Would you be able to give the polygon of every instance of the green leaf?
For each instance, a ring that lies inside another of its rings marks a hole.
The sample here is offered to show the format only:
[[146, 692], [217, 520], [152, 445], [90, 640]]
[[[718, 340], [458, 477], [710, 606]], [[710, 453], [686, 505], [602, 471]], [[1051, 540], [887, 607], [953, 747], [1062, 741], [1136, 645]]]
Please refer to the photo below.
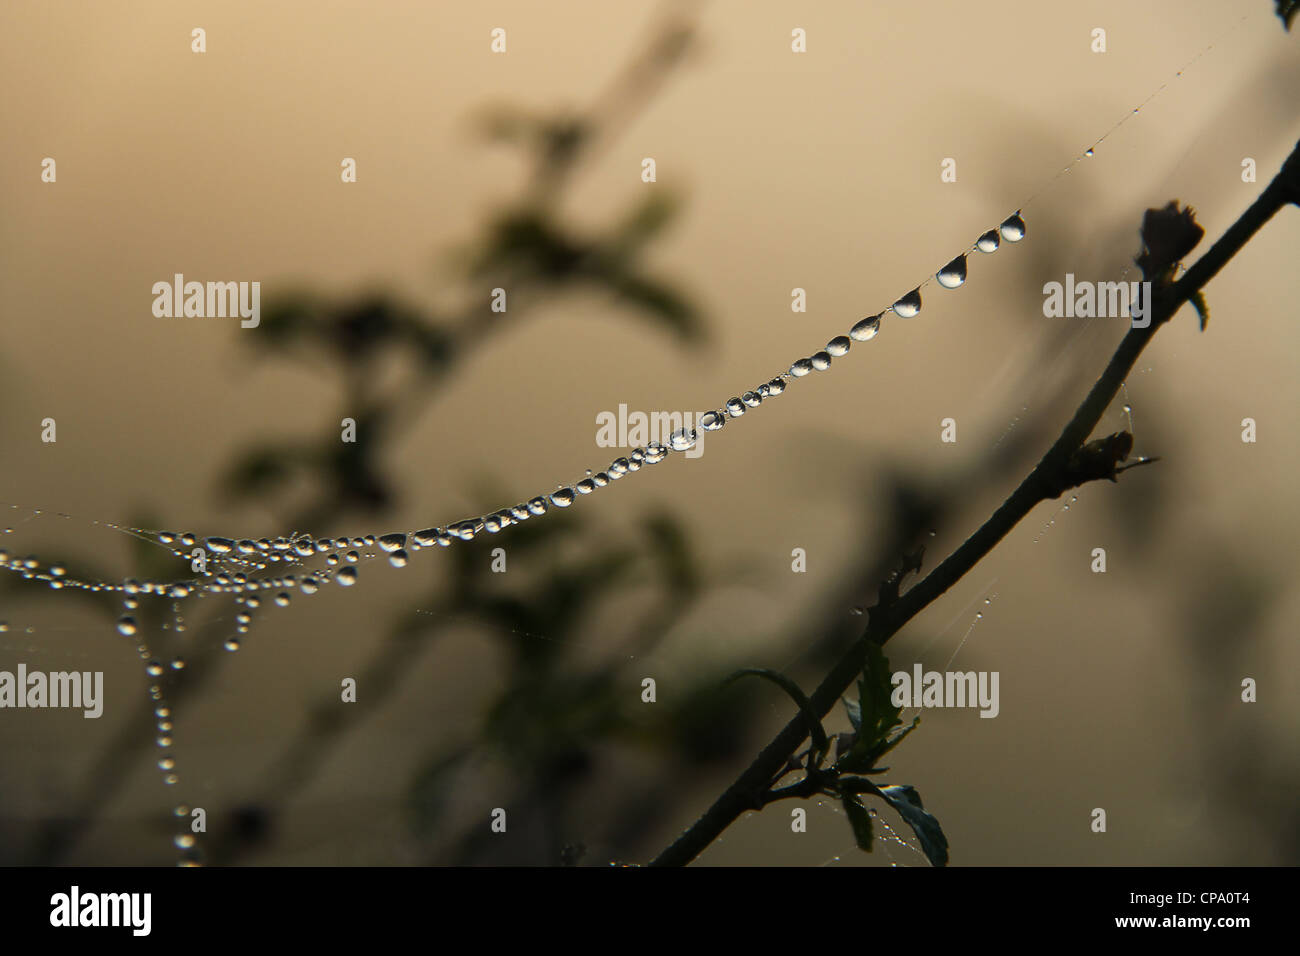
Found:
[[855, 732], [859, 731], [861, 726], [861, 709], [857, 702], [844, 697], [843, 701], [849, 720]]
[[874, 837], [871, 816], [856, 794], [845, 793], [841, 795], [841, 800], [854, 833], [855, 838], [858, 848], [866, 852], [872, 852]]
[[920, 842], [922, 850], [933, 866], [945, 866], [948, 862], [948, 842], [937, 819], [923, 807], [921, 799], [915, 788], [909, 785], [893, 785], [878, 788], [876, 792], [886, 800], [912, 829]]
[[830, 748], [830, 742], [818, 716], [809, 699], [792, 679], [785, 675], [768, 669], [754, 668], [747, 668], [738, 671], [726, 678], [724, 686], [746, 676], [757, 676], [773, 682], [787, 692], [800, 708], [809, 726], [816, 750], [824, 755]]
[[[901, 723], [901, 707], [891, 704], [892, 686], [888, 661], [879, 645], [872, 643], [868, 649], [868, 655], [859, 684], [859, 701], [856, 708], [858, 719], [855, 725], [857, 735], [853, 745], [836, 766], [842, 771], [868, 772], [872, 769], [879, 757], [891, 749], [916, 726], [917, 720], [900, 732], [892, 733]], [[853, 721], [853, 707], [849, 717]]]

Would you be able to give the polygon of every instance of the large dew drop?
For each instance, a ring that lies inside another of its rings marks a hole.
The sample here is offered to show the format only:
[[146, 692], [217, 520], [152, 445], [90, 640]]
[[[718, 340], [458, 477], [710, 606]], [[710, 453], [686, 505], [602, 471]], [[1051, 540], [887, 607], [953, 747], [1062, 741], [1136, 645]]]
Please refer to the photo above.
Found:
[[403, 533], [391, 533], [382, 535], [378, 539], [378, 543], [381, 550], [387, 553], [392, 553], [402, 549], [406, 546], [407, 535]]
[[723, 427], [725, 423], [725, 415], [717, 410], [711, 410], [704, 413], [700, 418], [700, 424], [703, 429], [707, 431], [715, 431]]
[[1005, 220], [999, 227], [1002, 238], [1010, 242], [1018, 242], [1024, 238], [1026, 230], [1026, 224], [1018, 211]]
[[946, 289], [954, 289], [960, 286], [965, 282], [967, 275], [967, 266], [966, 257], [963, 253], [942, 268], [936, 275], [937, 282]]
[[835, 337], [828, 342], [825, 351], [835, 358], [847, 354], [851, 346], [850, 339], [846, 336], [841, 335]]
[[916, 316], [921, 309], [922, 302], [919, 289], [915, 289], [894, 303], [892, 309], [899, 317], [908, 318]]
[[983, 253], [993, 253], [1000, 247], [999, 234], [997, 229], [992, 229], [982, 234], [976, 241], [976, 248]]
[[802, 358], [793, 363], [790, 368], [790, 374], [795, 377], [802, 377], [806, 376], [812, 372], [813, 368], [811, 360], [807, 358]]
[[336, 579], [339, 585], [344, 586], [350, 586], [356, 583], [358, 577], [358, 573], [355, 567], [348, 566], [340, 569], [336, 575]]
[[815, 353], [810, 360], [812, 367], [816, 370], [823, 371], [830, 368], [832, 361], [832, 356], [825, 350]]
[[881, 324], [879, 315], [863, 318], [850, 329], [850, 337], [856, 341], [868, 341], [877, 335]]
[[687, 451], [695, 445], [697, 438], [697, 434], [695, 430], [691, 428], [682, 428], [673, 432], [669, 440], [669, 445], [673, 451]]
[[550, 495], [550, 499], [551, 503], [558, 507], [564, 508], [568, 507], [574, 502], [575, 498], [574, 491], [570, 488], [561, 488]]

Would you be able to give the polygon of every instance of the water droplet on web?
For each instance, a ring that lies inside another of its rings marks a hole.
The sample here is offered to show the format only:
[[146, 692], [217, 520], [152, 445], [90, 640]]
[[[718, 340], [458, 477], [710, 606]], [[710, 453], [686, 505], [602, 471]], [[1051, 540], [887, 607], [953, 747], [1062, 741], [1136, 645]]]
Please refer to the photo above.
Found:
[[626, 458], [620, 457], [612, 461], [607, 471], [610, 476], [616, 475], [621, 477], [629, 471], [630, 461]]
[[851, 342], [848, 336], [841, 335], [833, 338], [827, 343], [825, 351], [835, 358], [847, 354], [851, 346]]
[[861, 606], [855, 606], [851, 608], [849, 613], [854, 616], [861, 616], [864, 612], [864, 608]]
[[299, 585], [299, 590], [305, 595], [313, 595], [319, 591], [319, 582], [313, 577], [310, 576], [303, 579]]
[[406, 566], [408, 562], [408, 552], [402, 549], [392, 552], [389, 556], [389, 561], [390, 565], [396, 568], [402, 568]]
[[547, 501], [543, 498], [539, 496], [533, 498], [528, 501], [527, 505], [530, 512], [535, 515], [543, 515], [547, 510]]
[[358, 578], [357, 568], [348, 566], [341, 569], [337, 572], [336, 577], [337, 582], [342, 586], [346, 587], [355, 584]]
[[896, 301], [891, 308], [899, 316], [905, 318], [915, 317], [921, 309], [922, 301], [918, 288]]
[[692, 428], [687, 428], [683, 427], [673, 432], [669, 440], [669, 446], [675, 451], [684, 451], [688, 450], [694, 446], [697, 440], [697, 432]]
[[281, 591], [274, 599], [277, 606], [286, 607], [290, 604], [291, 597], [289, 593]]
[[208, 551], [219, 554], [225, 554], [231, 552], [234, 547], [234, 543], [231, 539], [219, 537], [210, 537], [204, 540]]
[[655, 464], [663, 461], [667, 454], [667, 450], [665, 446], [658, 442], [654, 442], [647, 446], [646, 451], [645, 460], [647, 464]]
[[880, 315], [874, 315], [862, 319], [851, 328], [850, 337], [857, 341], [868, 341], [878, 334], [880, 327]]
[[406, 546], [407, 536], [405, 533], [391, 533], [382, 535], [377, 541], [381, 550], [387, 553], [391, 553], [402, 549]]
[[999, 227], [1002, 238], [1010, 242], [1018, 242], [1024, 238], [1026, 231], [1026, 223], [1018, 212], [1004, 220]]
[[552, 504], [558, 507], [565, 508], [569, 507], [574, 501], [574, 493], [572, 489], [568, 488], [561, 488], [550, 495], [550, 500]]
[[135, 619], [129, 616], [122, 616], [117, 623], [117, 629], [119, 633], [125, 636], [131, 636], [136, 634], [137, 630], [137, 625]]
[[994, 229], [982, 234], [976, 241], [976, 248], [981, 252], [986, 254], [995, 252], [1000, 246], [998, 230]]
[[785, 389], [785, 384], [783, 380], [778, 377], [767, 383], [768, 393], [771, 396], [777, 396], [783, 393]]
[[756, 392], [751, 390], [745, 392], [742, 396], [742, 402], [749, 407], [756, 407], [761, 403], [762, 397]]
[[711, 410], [704, 413], [700, 419], [700, 424], [703, 429], [707, 431], [715, 431], [723, 427], [725, 423], [725, 415], [716, 410]]
[[727, 412], [732, 418], [742, 416], [745, 412], [745, 406], [739, 397], [732, 397], [725, 402]]
[[1084, 156], [1090, 158], [1094, 156], [1094, 149], [1090, 147], [1085, 151]]
[[813, 368], [820, 371], [829, 369], [832, 362], [832, 358], [830, 354], [823, 350], [816, 353], [811, 357], [810, 361]]
[[596, 488], [594, 480], [590, 478], [583, 478], [576, 483], [575, 490], [578, 494], [586, 495], [592, 493]]
[[803, 377], [811, 373], [813, 366], [809, 358], [801, 358], [793, 363], [790, 368], [790, 374], [795, 377]]
[[967, 275], [967, 263], [965, 253], [954, 259], [946, 265], [936, 274], [936, 278], [940, 285], [948, 289], [956, 289], [965, 282]]

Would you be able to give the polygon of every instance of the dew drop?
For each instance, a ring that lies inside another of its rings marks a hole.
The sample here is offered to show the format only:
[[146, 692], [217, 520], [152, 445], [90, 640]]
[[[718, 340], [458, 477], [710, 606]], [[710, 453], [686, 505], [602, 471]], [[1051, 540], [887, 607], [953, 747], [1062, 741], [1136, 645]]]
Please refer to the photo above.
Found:
[[392, 552], [389, 556], [389, 562], [392, 567], [397, 568], [402, 568], [406, 566], [408, 562], [408, 552], [402, 549]]
[[739, 397], [732, 397], [725, 403], [727, 412], [732, 418], [742, 416], [745, 412], [745, 405]]
[[722, 428], [725, 423], [725, 414], [716, 410], [711, 410], [704, 413], [700, 418], [700, 424], [703, 429], [707, 431], [715, 431]]
[[1018, 242], [1024, 238], [1026, 230], [1026, 224], [1018, 211], [1005, 220], [999, 227], [1002, 238], [1010, 242]]
[[277, 606], [286, 607], [290, 604], [291, 597], [289, 593], [281, 591], [274, 599]]
[[894, 303], [891, 308], [899, 317], [908, 318], [916, 316], [921, 309], [922, 304], [919, 289], [915, 289]]
[[976, 248], [983, 253], [993, 253], [998, 249], [1000, 243], [998, 229], [992, 229], [982, 234], [976, 241]]
[[301, 592], [305, 595], [313, 595], [319, 591], [319, 583], [316, 578], [310, 576], [303, 579], [299, 586]]
[[741, 398], [745, 406], [752, 407], [757, 407], [762, 401], [762, 397], [756, 392], [751, 390], [744, 393]]
[[861, 616], [864, 612], [864, 608], [861, 606], [856, 606], [851, 608], [849, 613], [854, 616]]
[[558, 507], [565, 508], [569, 507], [574, 501], [574, 493], [572, 489], [568, 488], [561, 488], [550, 495], [550, 499], [551, 503]]
[[482, 521], [477, 519], [465, 519], [449, 526], [447, 530], [451, 534], [463, 540], [472, 540], [482, 528]]
[[136, 634], [137, 630], [137, 625], [135, 619], [130, 616], [122, 616], [117, 623], [117, 629], [119, 633], [125, 636], [131, 636]]
[[593, 478], [584, 478], [576, 483], [575, 488], [576, 492], [580, 494], [591, 494], [595, 489], [595, 484]]
[[948, 289], [956, 289], [966, 281], [967, 273], [966, 255], [964, 254], [957, 257], [947, 264], [936, 274], [936, 278], [940, 285]]
[[178, 848], [185, 849], [192, 848], [195, 844], [196, 840], [193, 834], [179, 834], [174, 839], [174, 843]]
[[342, 586], [347, 587], [356, 583], [358, 577], [358, 573], [355, 567], [348, 566], [341, 569], [337, 572], [336, 577], [337, 582]]
[[697, 434], [693, 428], [689, 428], [683, 427], [673, 432], [669, 440], [669, 445], [672, 450], [677, 451], [685, 451], [690, 449], [696, 444]]
[[1094, 148], [1089, 148], [1085, 151], [1084, 156], [1090, 158], [1094, 156]]
[[828, 342], [824, 350], [832, 356], [837, 357], [847, 354], [851, 346], [851, 341], [847, 336], [841, 335], [835, 337]]
[[598, 488], [607, 486], [610, 480], [610, 477], [608, 473], [602, 471], [595, 474], [592, 479], [594, 483]]
[[234, 543], [231, 539], [219, 537], [210, 537], [205, 539], [205, 544], [208, 550], [214, 553], [223, 554], [231, 552], [234, 547]]
[[539, 496], [530, 499], [527, 505], [530, 512], [535, 515], [541, 515], [546, 513], [548, 507], [547, 502], [543, 497]]
[[790, 374], [795, 377], [804, 377], [811, 373], [813, 366], [811, 360], [807, 358], [801, 358], [792, 364], [790, 368]]
[[381, 536], [378, 540], [379, 547], [386, 553], [392, 553], [406, 547], [407, 537], [406, 533], [389, 533]]
[[785, 382], [779, 377], [770, 381], [767, 386], [769, 396], [779, 396], [785, 389]]
[[647, 446], [645, 459], [647, 464], [654, 464], [663, 461], [667, 454], [667, 450], [665, 446], [660, 443], [656, 442]]
[[621, 476], [627, 473], [630, 469], [628, 459], [621, 457], [616, 459], [612, 462], [607, 470], [610, 475], [616, 475]]
[[823, 350], [816, 353], [811, 357], [810, 361], [813, 368], [820, 371], [826, 370], [830, 368], [832, 360], [831, 355], [827, 352]]
[[874, 315], [862, 319], [852, 327], [849, 334], [854, 341], [869, 341], [879, 333], [881, 315]]

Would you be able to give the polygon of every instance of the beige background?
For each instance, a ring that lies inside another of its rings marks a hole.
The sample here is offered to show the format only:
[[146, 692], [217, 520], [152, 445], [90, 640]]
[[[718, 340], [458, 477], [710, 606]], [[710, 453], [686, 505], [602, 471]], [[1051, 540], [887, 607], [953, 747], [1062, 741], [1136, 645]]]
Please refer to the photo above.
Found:
[[[1041, 285], [1066, 274], [1114, 279], [1134, 255], [1141, 210], [1176, 197], [1193, 205], [1212, 240], [1262, 188], [1240, 182], [1243, 156], [1269, 178], [1296, 141], [1300, 55], [1266, 2], [946, 3], [711, 3], [701, 9], [697, 47], [649, 106], [580, 174], [563, 210], [571, 223], [599, 227], [654, 188], [681, 194], [683, 214], [649, 259], [704, 306], [710, 338], [691, 352], [597, 296], [562, 298], [473, 358], [410, 433], [395, 467], [404, 497], [384, 527], [315, 528], [321, 534], [411, 529], [463, 517], [479, 476], [492, 475], [509, 504], [609, 461], [594, 444], [594, 414], [605, 409], [706, 409], [767, 378], [908, 290], [1026, 200], [1027, 241], [975, 259], [961, 291], [926, 290], [926, 309], [707, 441], [700, 460], [672, 462], [582, 502], [589, 521], [613, 534], [656, 502], [688, 521], [715, 590], [658, 653], [629, 664], [630, 683], [742, 662], [781, 667], [799, 658], [801, 624], [861, 538], [864, 485], [884, 463], [903, 463], [937, 479], [975, 461], [1014, 424], [1065, 409], [1122, 335], [1121, 322], [1043, 319]], [[298, 283], [337, 293], [390, 286], [417, 302], [451, 304], [486, 292], [451, 282], [445, 254], [524, 184], [519, 153], [473, 139], [473, 117], [495, 102], [541, 109], [588, 104], [633, 53], [655, 17], [649, 6], [606, 3], [18, 4], [0, 8], [3, 145], [0, 149], [0, 501], [76, 516], [13, 521], [0, 546], [52, 559], [74, 548], [125, 574], [126, 538], [91, 522], [128, 520], [146, 506], [165, 526], [252, 537], [289, 531], [272, 508], [224, 505], [213, 493], [216, 470], [255, 437], [304, 436], [337, 416], [331, 377], [259, 356], [235, 322], [154, 319], [150, 285], [171, 277], [261, 280], [264, 296]], [[943, 667], [985, 597], [995, 593], [956, 664], [1001, 672], [1001, 717], [936, 712], [896, 758], [894, 779], [915, 783], [946, 827], [955, 863], [1252, 864], [1297, 862], [1295, 445], [1297, 400], [1294, 254], [1300, 215], [1286, 210], [1208, 288], [1212, 322], [1202, 335], [1190, 310], [1161, 332], [1128, 383], [1139, 452], [1165, 459], [1112, 485], [1089, 485], [1067, 513], [1041, 506], [992, 556], [889, 646], [893, 662]], [[167, 793], [147, 762], [73, 857], [89, 862], [169, 863], [174, 856], [156, 822], [176, 796], [217, 807], [252, 786], [311, 698], [364, 660], [384, 608], [412, 600], [414, 575], [437, 579], [439, 554], [423, 554], [406, 571], [364, 570], [362, 585], [264, 618], [249, 649], [229, 658], [176, 736], [185, 792]], [[470, 732], [497, 676], [485, 636], [465, 628], [416, 661], [403, 692], [350, 734], [294, 806], [293, 823], [262, 863], [402, 862], [404, 774], [414, 756], [404, 729], [434, 713], [449, 734]], [[50, 814], [145, 686], [131, 649], [73, 601], [24, 601], [3, 609], [0, 664], [104, 669], [110, 684], [107, 715], [97, 723], [62, 713], [0, 712], [0, 792], [8, 835]], [[786, 806], [741, 820], [703, 859], [716, 864], [888, 863], [853, 852], [842, 814], [816, 805], [807, 835], [790, 835]], [[739, 769], [722, 767], [681, 784], [693, 793], [674, 819], [613, 853], [642, 860], [664, 845]], [[1254, 621], [1228, 615], [1208, 656], [1191, 639], [1219, 595], [1248, 585], [1264, 594]], [[942, 530], [931, 557], [952, 548], [1012, 486], [972, 487], [961, 518]], [[1065, 176], [1053, 177], [1163, 83], [1168, 87]], [[789, 713], [775, 692], [754, 749]], [[1243, 675], [1260, 679], [1260, 704], [1234, 704]], [[1090, 834], [1087, 814], [1100, 805], [1110, 812], [1110, 833]], [[555, 636], [594, 644], [618, 630], [596, 621], [588, 634]], [[341, 157], [358, 159], [359, 183], [338, 183]], [[1109, 574], [1088, 572], [1091, 548], [1108, 548]], [[487, 52], [493, 26], [508, 29], [509, 53]], [[496, 805], [488, 793], [461, 795], [468, 814]], [[938, 422], [957, 418], [959, 443], [940, 445]], [[1107, 28], [1110, 52], [1089, 53], [1089, 30]], [[639, 182], [641, 157], [657, 158], [659, 183]], [[809, 573], [790, 573], [791, 548], [808, 549]], [[58, 160], [58, 184], [38, 181], [43, 156]], [[40, 419], [58, 420], [57, 445], [39, 442]], [[957, 159], [958, 183], [939, 183], [939, 161]], [[207, 28], [208, 53], [189, 52], [194, 25]], [[1257, 419], [1259, 443], [1242, 445], [1240, 420]], [[808, 30], [808, 53], [789, 52], [794, 26]], [[788, 308], [794, 286], [808, 290], [807, 315]], [[1116, 406], [1101, 429], [1124, 426]]]

